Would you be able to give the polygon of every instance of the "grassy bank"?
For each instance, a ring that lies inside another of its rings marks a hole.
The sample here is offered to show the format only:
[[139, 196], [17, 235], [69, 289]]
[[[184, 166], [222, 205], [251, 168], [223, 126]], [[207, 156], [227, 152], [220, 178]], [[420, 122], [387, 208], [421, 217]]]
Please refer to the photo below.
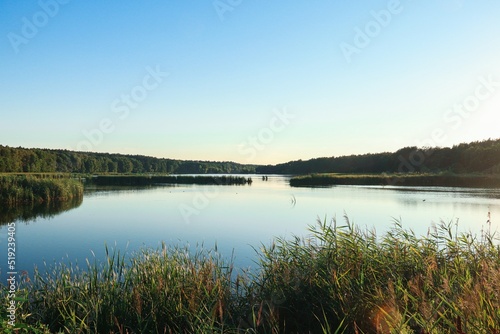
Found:
[[[311, 228], [311, 237], [288, 240], [277, 239], [272, 245], [261, 250], [259, 264], [254, 273], [235, 275], [231, 261], [223, 259], [213, 250], [199, 250], [193, 253], [184, 248], [164, 248], [157, 250], [144, 250], [126, 260], [119, 253], [110, 253], [104, 263], [89, 263], [86, 271], [74, 266], [60, 265], [43, 272], [35, 272], [31, 280], [21, 276], [17, 314], [18, 324], [30, 327], [23, 332], [40, 332], [89, 333], [430, 333], [500, 333], [500, 248], [490, 233], [475, 238], [469, 234], [457, 234], [451, 225], [442, 224], [426, 237], [418, 237], [396, 224], [391, 231], [377, 238], [372, 232], [358, 229], [346, 219], [343, 225], [319, 223]], [[5, 287], [2, 291], [3, 302], [7, 300]], [[0, 328], [7, 328], [5, 320]]]
[[81, 198], [83, 197], [83, 186], [81, 182], [64, 175], [58, 174], [35, 174], [13, 175], [6, 174], [0, 176], [0, 204], [6, 206], [11, 206], [28, 205], [44, 203], [45, 204]]
[[500, 187], [500, 175], [450, 174], [451, 173], [429, 174], [341, 174], [312, 174], [294, 177], [290, 179], [290, 185], [295, 187], [306, 186], [320, 186], [343, 185], [379, 185], [418, 186], [435, 186], [458, 187], [470, 187], [493, 188]]
[[209, 185], [240, 185], [251, 184], [252, 182], [251, 178], [234, 176], [174, 176], [168, 175], [164, 176], [132, 175], [112, 175], [114, 176], [99, 175], [88, 180], [95, 185], [130, 186], [143, 186], [157, 184], [186, 184]]

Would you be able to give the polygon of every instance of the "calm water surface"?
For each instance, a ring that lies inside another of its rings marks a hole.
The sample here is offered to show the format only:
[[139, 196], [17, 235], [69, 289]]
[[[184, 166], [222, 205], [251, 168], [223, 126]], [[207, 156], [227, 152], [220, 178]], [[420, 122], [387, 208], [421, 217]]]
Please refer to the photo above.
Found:
[[[218, 251], [229, 258], [234, 250], [235, 265], [245, 268], [253, 265], [256, 255], [252, 247], [259, 248], [261, 244], [269, 245], [274, 237], [306, 236], [310, 225], [317, 221], [336, 217], [339, 223], [344, 221], [344, 212], [356, 225], [376, 230], [379, 235], [393, 225], [394, 218], [401, 219], [404, 227], [411, 228], [418, 234], [425, 234], [432, 225], [441, 221], [459, 222], [459, 230], [480, 234], [482, 228], [488, 228], [486, 221], [490, 211], [493, 231], [500, 226], [500, 190], [427, 187], [411, 187], [340, 186], [325, 188], [289, 188], [287, 177], [273, 176], [263, 182], [260, 176], [253, 176], [254, 183], [250, 186], [161, 186], [143, 189], [104, 189], [87, 192], [81, 205], [76, 208], [51, 217], [37, 218], [28, 222], [17, 220], [17, 269], [32, 272], [34, 265], [42, 267], [45, 260], [48, 264], [61, 261], [77, 262], [83, 264], [86, 258], [103, 257], [105, 245], [131, 253], [145, 246], [155, 248], [159, 247], [163, 241], [170, 245], [189, 245], [193, 248], [201, 244], [210, 249], [217, 243]], [[6, 255], [7, 229], [4, 224], [0, 229], [0, 246]], [[6, 271], [3, 261], [0, 266], [3, 276]]]

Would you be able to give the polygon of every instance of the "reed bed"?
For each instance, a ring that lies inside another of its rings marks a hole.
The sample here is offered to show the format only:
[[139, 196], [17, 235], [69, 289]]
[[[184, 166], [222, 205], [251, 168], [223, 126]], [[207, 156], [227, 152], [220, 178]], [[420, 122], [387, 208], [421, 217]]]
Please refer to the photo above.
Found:
[[252, 179], [248, 177], [236, 176], [192, 176], [180, 175], [176, 176], [170, 175], [150, 175], [99, 175], [92, 178], [90, 182], [97, 185], [103, 185], [107, 186], [111, 185], [116, 186], [143, 186], [157, 184], [185, 184], [208, 185], [243, 185], [252, 183]]
[[22, 297], [17, 309], [22, 315], [30, 329], [41, 329], [53, 333], [200, 333], [225, 330], [225, 323], [231, 323], [228, 311], [234, 308], [230, 304], [234, 295], [231, 278], [232, 266], [225, 262], [214, 250], [199, 250], [191, 254], [188, 248], [168, 248], [164, 246], [161, 250], [144, 249], [127, 259], [118, 252], [109, 252], [106, 246], [106, 261], [102, 263], [98, 261], [87, 261], [85, 270], [74, 264], [59, 264], [46, 268], [43, 272], [36, 270], [30, 279], [27, 275], [22, 277], [22, 286], [18, 294]]
[[27, 205], [45, 203], [52, 203], [60, 201], [65, 201], [73, 199], [83, 198], [83, 184], [78, 180], [67, 177], [63, 177], [59, 175], [53, 175], [49, 177], [44, 177], [40, 175], [33, 175], [29, 174], [23, 175], [0, 175], [0, 205], [9, 206]]
[[324, 221], [310, 227], [310, 235], [304, 238], [278, 239], [258, 251], [259, 260], [253, 272], [235, 273], [231, 259], [225, 260], [215, 250], [163, 247], [157, 250], [145, 249], [127, 258], [118, 252], [107, 252], [105, 262], [87, 262], [85, 271], [74, 265], [61, 264], [33, 274], [31, 278], [25, 276], [19, 292], [20, 299], [18, 307], [20, 324], [33, 332], [92, 333], [377, 333], [473, 333], [500, 333], [500, 248], [494, 234], [487, 231], [478, 236], [467, 233], [458, 234], [453, 224], [441, 223], [424, 236], [417, 236], [396, 221], [393, 228], [378, 238], [373, 231], [359, 229], [346, 218], [342, 224]]
[[346, 174], [328, 173], [312, 174], [297, 176], [290, 179], [290, 185], [293, 187], [327, 186], [338, 185], [377, 185], [386, 186], [390, 185], [407, 186], [435, 186], [458, 187], [471, 187], [494, 188], [500, 187], [500, 177], [497, 175], [471, 174], [457, 174], [445, 172], [436, 174], [430, 173], [412, 173], [390, 174], [383, 173], [381, 174]]
[[404, 230], [399, 222], [379, 240], [374, 232], [361, 230], [345, 219], [345, 225], [320, 223], [311, 229], [311, 236], [290, 241], [279, 239], [271, 246], [263, 249], [260, 263], [261, 273], [249, 289], [254, 305], [258, 305], [257, 318], [264, 332], [275, 333], [492, 333], [500, 333], [500, 248], [493, 234], [485, 232], [479, 239], [469, 233], [461, 234], [454, 233], [453, 224], [442, 223], [424, 237], [417, 237], [412, 231]]

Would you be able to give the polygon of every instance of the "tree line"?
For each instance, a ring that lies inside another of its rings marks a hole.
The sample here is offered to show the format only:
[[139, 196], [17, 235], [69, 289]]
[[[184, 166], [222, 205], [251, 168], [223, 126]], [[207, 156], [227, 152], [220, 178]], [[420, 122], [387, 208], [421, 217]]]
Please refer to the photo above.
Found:
[[172, 173], [181, 174], [207, 174], [234, 173], [238, 174], [255, 173], [255, 165], [244, 165], [232, 162], [190, 161], [151, 157], [139, 155], [130, 155], [103, 153], [79, 152], [65, 150], [14, 148], [0, 145], [0, 172], [29, 173], [49, 173], [53, 172], [66, 173], [82, 173], [86, 174], [103, 173], [155, 173], [168, 174]]
[[489, 140], [460, 144], [452, 147], [438, 148], [427, 148], [407, 147], [394, 152], [387, 152], [372, 154], [354, 155], [335, 157], [314, 158], [306, 161], [298, 160], [276, 165], [258, 166], [255, 172], [265, 174], [287, 174], [300, 175], [314, 173], [427, 173], [449, 172], [460, 174], [473, 173], [500, 174], [500, 139], [494, 140]]
[[254, 173], [263, 174], [289, 174], [300, 175], [314, 173], [415, 173], [449, 172], [458, 174], [473, 173], [500, 174], [500, 139], [492, 140], [490, 139], [441, 148], [429, 148], [406, 147], [394, 152], [386, 152], [370, 154], [329, 157], [292, 161], [275, 165], [248, 165], [231, 162], [199, 161], [190, 161], [134, 155], [82, 152], [63, 150], [16, 148], [0, 145], [0, 172], [33, 173], [45, 173], [54, 172], [95, 174], [131, 173], [188, 174], [219, 174], [223, 173], [244, 174]]

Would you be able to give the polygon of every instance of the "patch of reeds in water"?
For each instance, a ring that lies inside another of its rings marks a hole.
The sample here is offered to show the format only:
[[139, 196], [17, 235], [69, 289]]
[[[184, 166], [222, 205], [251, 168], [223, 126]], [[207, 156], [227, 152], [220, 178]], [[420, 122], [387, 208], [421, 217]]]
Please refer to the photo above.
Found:
[[50, 328], [51, 332], [78, 333], [416, 333], [493, 333], [500, 333], [500, 248], [493, 234], [486, 232], [477, 237], [467, 233], [458, 235], [453, 225], [443, 223], [421, 238], [403, 228], [399, 222], [388, 232], [379, 238], [373, 232], [357, 228], [346, 218], [344, 224], [321, 222], [310, 228], [311, 235], [306, 238], [278, 239], [271, 245], [260, 250], [258, 266], [252, 273], [235, 275], [231, 261], [224, 260], [214, 250], [199, 250], [191, 254], [188, 248], [164, 248], [157, 250], [143, 250], [127, 260], [118, 253], [108, 253], [105, 263], [89, 262], [86, 271], [70, 265], [59, 265], [34, 274], [30, 281], [26, 276], [19, 292], [18, 319], [31, 328]]
[[250, 178], [238, 176], [225, 176], [227, 175], [219, 176], [194, 176], [180, 175], [176, 176], [172, 175], [167, 175], [163, 176], [159, 175], [100, 175], [94, 177], [88, 181], [96, 185], [109, 186], [142, 186], [158, 184], [185, 184], [208, 185], [243, 185], [252, 183], [252, 179]]
[[500, 178], [498, 175], [464, 174], [455, 174], [446, 173], [430, 174], [421, 173], [381, 174], [337, 174], [333, 173], [321, 174], [313, 174], [297, 176], [290, 179], [290, 186], [295, 187], [323, 186], [342, 185], [375, 185], [388, 186], [392, 185], [403, 186], [435, 186], [458, 187], [474, 187], [493, 188], [500, 187]]
[[81, 198], [83, 197], [83, 184], [78, 180], [67, 177], [49, 177], [47, 178], [28, 174], [26, 175], [0, 175], [0, 204], [6, 206], [14, 206], [47, 203], [45, 204]]

